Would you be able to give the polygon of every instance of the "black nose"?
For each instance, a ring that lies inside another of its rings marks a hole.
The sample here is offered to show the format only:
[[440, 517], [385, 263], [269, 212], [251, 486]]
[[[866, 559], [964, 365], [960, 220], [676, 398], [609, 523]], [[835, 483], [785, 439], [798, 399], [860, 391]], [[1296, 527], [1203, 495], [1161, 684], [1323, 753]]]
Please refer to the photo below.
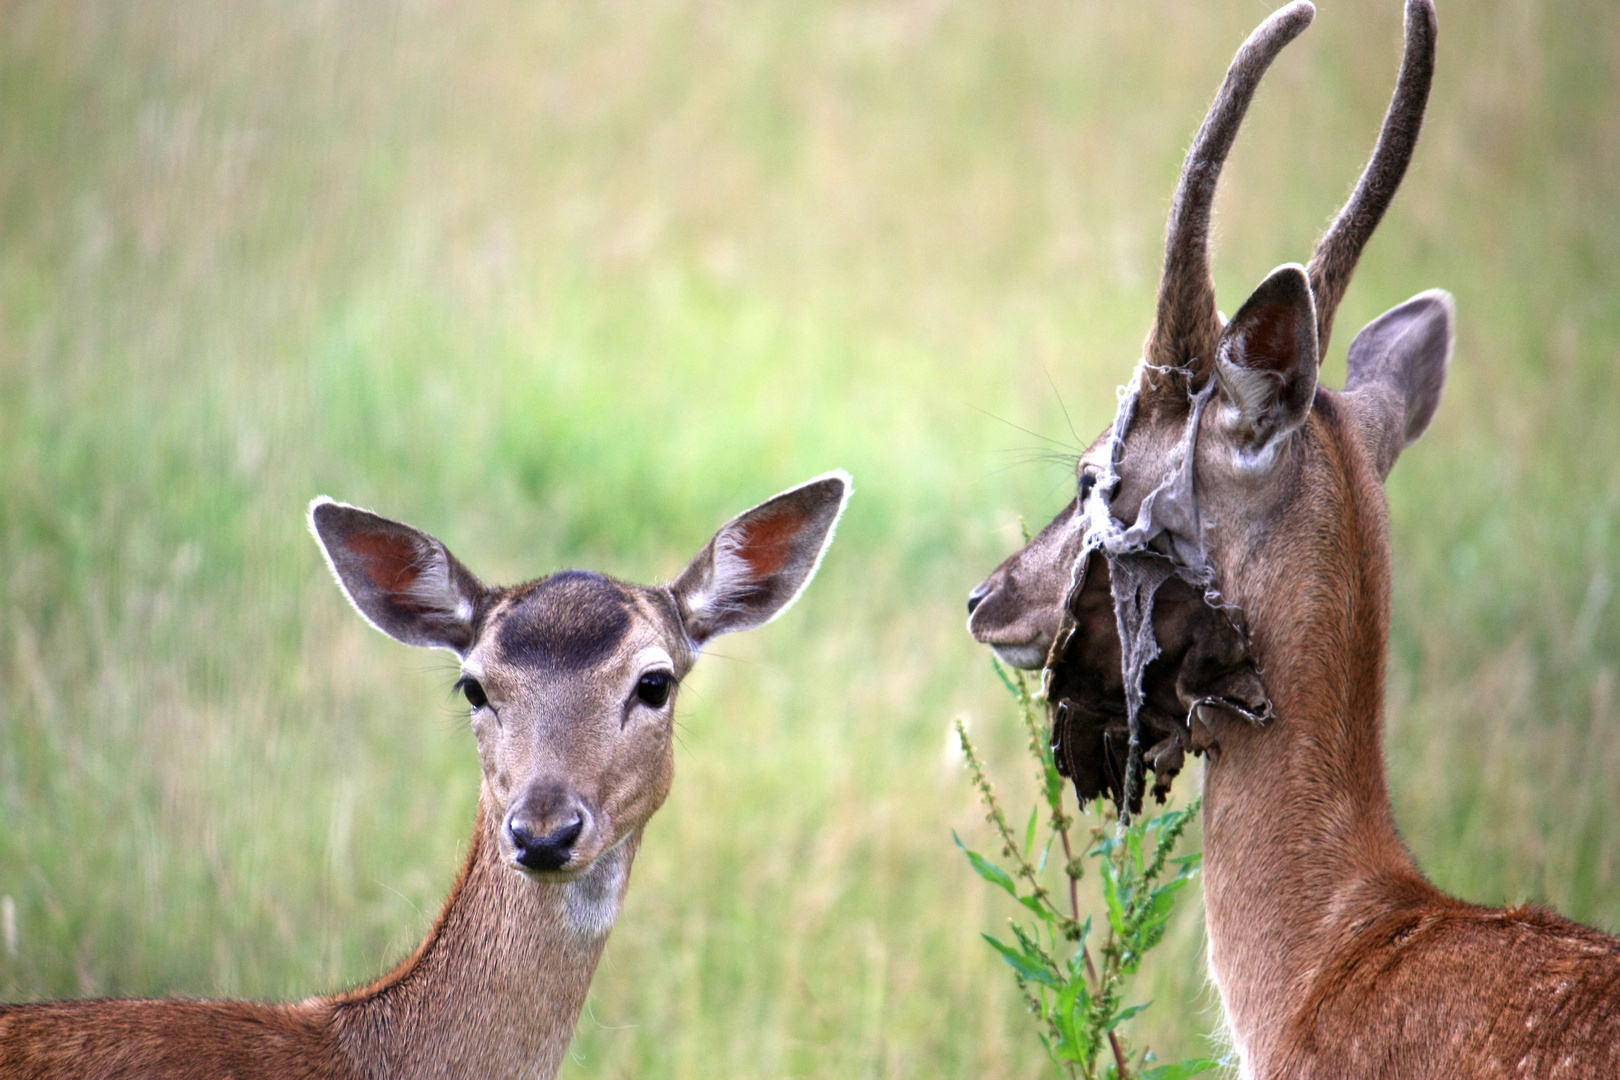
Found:
[[984, 599], [989, 595], [993, 589], [986, 583], [980, 585], [970, 592], [967, 602], [967, 609], [970, 616]]
[[574, 845], [583, 830], [585, 819], [581, 811], [566, 824], [546, 835], [537, 835], [537, 826], [522, 816], [514, 815], [508, 819], [507, 831], [516, 853], [517, 862], [528, 869], [540, 871], [558, 870], [568, 862]]

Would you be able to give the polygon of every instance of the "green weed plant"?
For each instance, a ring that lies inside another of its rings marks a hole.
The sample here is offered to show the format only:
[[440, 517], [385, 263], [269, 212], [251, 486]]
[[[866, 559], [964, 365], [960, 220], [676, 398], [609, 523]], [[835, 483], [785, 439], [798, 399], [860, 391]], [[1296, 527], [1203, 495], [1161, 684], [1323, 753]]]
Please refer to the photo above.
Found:
[[[1185, 1080], [1222, 1064], [1204, 1057], [1157, 1064], [1148, 1049], [1136, 1054], [1123, 1026], [1152, 1003], [1127, 1005], [1127, 989], [1147, 954], [1162, 941], [1177, 896], [1197, 874], [1202, 853], [1172, 854], [1202, 800], [1122, 825], [1106, 800], [1096, 800], [1088, 852], [1076, 858], [1071, 832], [1079, 822], [1063, 806], [1064, 781], [1057, 769], [1042, 715], [1021, 671], [1010, 672], [993, 660], [998, 676], [1016, 700], [1037, 770], [1038, 794], [1021, 837], [1013, 832], [980, 756], [960, 719], [955, 728], [989, 823], [1002, 843], [1000, 863], [967, 848], [953, 830], [953, 837], [981, 878], [1006, 892], [1024, 908], [1023, 919], [1008, 920], [1012, 941], [982, 935], [1009, 965], [1029, 1011], [1038, 1019], [1040, 1041], [1063, 1076], [1088, 1080]], [[1105, 929], [1094, 959], [1091, 914], [1082, 915], [1078, 889], [1088, 859], [1096, 863], [1106, 912]], [[1046, 883], [1054, 847], [1061, 847], [1066, 903]]]

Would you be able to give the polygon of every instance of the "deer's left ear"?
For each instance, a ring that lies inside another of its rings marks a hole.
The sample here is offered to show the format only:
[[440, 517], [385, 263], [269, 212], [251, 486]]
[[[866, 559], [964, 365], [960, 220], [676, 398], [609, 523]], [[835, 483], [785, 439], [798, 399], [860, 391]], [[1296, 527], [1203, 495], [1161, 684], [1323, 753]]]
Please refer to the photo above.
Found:
[[1215, 370], [1224, 397], [1217, 415], [1246, 457], [1264, 459], [1268, 450], [1305, 422], [1313, 405], [1318, 363], [1315, 309], [1305, 269], [1296, 263], [1277, 268], [1253, 293], [1225, 327], [1217, 345]]
[[1386, 478], [1400, 452], [1423, 434], [1436, 411], [1445, 382], [1454, 341], [1455, 305], [1450, 293], [1431, 289], [1388, 311], [1363, 328], [1349, 347], [1347, 397], [1353, 403], [1363, 437], [1380, 477]]
[[691, 641], [699, 647], [716, 635], [758, 627], [774, 619], [795, 601], [816, 572], [852, 490], [850, 475], [840, 470], [822, 476], [764, 502], [727, 523], [669, 586]]

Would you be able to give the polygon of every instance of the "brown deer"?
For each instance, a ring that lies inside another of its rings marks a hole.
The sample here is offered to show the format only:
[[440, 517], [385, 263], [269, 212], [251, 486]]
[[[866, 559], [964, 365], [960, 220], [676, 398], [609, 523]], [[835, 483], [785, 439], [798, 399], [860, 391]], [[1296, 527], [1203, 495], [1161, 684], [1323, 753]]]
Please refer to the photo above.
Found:
[[432, 535], [324, 497], [311, 504], [310, 525], [339, 583], [364, 619], [403, 643], [455, 651], [484, 775], [468, 859], [429, 935], [411, 957], [367, 988], [292, 1004], [171, 1000], [95, 1000], [0, 1006], [0, 1078], [86, 1078], [321, 1078], [325, 1079], [553, 1077], [569, 1044], [596, 965], [618, 914], [644, 827], [671, 789], [672, 717], [678, 686], [710, 638], [768, 623], [794, 602], [816, 572], [851, 490], [848, 474], [834, 471], [770, 499], [726, 524], [671, 584], [645, 587], [573, 569], [509, 588], [486, 587]]
[[1129, 813], [1151, 767], [1161, 797], [1188, 750], [1207, 756], [1203, 777], [1208, 961], [1246, 1077], [1614, 1077], [1620, 1074], [1620, 941], [1540, 908], [1490, 909], [1448, 898], [1426, 880], [1396, 833], [1383, 762], [1385, 663], [1390, 613], [1390, 541], [1383, 482], [1402, 449], [1424, 432], [1438, 403], [1453, 342], [1453, 305], [1447, 293], [1426, 292], [1373, 320], [1351, 343], [1344, 391], [1318, 386], [1318, 364], [1359, 254], [1397, 190], [1418, 135], [1433, 69], [1436, 22], [1430, 0], [1407, 0], [1405, 59], [1379, 141], [1360, 182], [1305, 266], [1277, 268], [1227, 321], [1217, 310], [1206, 248], [1216, 179], [1258, 81], [1273, 57], [1314, 18], [1308, 2], [1281, 8], [1243, 44], [1189, 152], [1170, 216], [1156, 318], [1114, 424], [1079, 459], [1077, 500], [969, 595], [970, 632], [1015, 666], [1044, 667], [1054, 749], [1082, 801], [1108, 793]]

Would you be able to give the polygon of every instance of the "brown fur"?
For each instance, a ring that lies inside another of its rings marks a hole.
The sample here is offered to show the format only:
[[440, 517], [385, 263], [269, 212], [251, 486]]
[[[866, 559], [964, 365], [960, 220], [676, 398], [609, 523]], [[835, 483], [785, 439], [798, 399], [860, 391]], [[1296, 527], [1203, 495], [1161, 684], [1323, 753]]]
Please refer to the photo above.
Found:
[[1381, 485], [1335, 395], [1323, 391], [1302, 447], [1300, 486], [1248, 574], [1230, 577], [1249, 617], [1278, 717], [1268, 729], [1220, 722], [1205, 778], [1206, 899], [1212, 968], [1249, 1074], [1268, 1077], [1616, 1075], [1620, 1068], [1620, 941], [1548, 913], [1483, 909], [1448, 898], [1426, 882], [1396, 833], [1383, 767], [1383, 691], [1389, 615], [1388, 528]]

